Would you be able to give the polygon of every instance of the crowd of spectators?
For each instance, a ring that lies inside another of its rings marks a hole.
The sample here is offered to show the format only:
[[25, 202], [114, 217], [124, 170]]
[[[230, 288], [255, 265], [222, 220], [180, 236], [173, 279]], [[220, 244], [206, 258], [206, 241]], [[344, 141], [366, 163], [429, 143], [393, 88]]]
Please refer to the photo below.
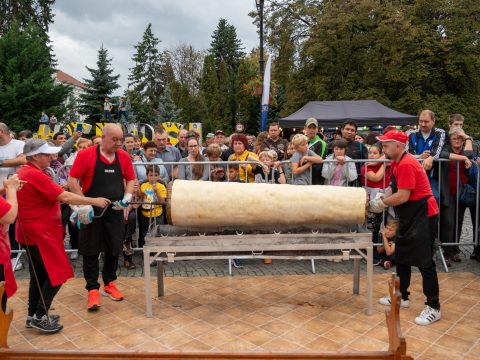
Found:
[[[161, 127], [156, 128], [152, 141], [143, 143], [137, 134], [124, 134], [124, 150], [129, 154], [134, 166], [138, 181], [136, 202], [125, 211], [125, 227], [124, 266], [129, 269], [135, 268], [132, 256], [134, 246], [142, 246], [148, 227], [153, 223], [166, 224], [165, 213], [166, 188], [169, 182], [176, 179], [199, 181], [288, 184], [303, 185], [363, 186], [371, 199], [389, 187], [389, 167], [382, 152], [382, 147], [376, 140], [377, 132], [361, 133], [354, 121], [345, 121], [337, 133], [330, 137], [321, 133], [318, 121], [311, 117], [306, 122], [302, 133], [293, 134], [289, 139], [282, 138], [279, 123], [269, 123], [268, 130], [255, 136], [235, 133], [228, 138], [222, 128], [207, 134], [203, 144], [196, 132], [183, 129], [178, 133], [178, 143], [174, 146], [170, 145], [168, 133]], [[429, 110], [420, 112], [418, 127], [409, 127], [407, 150], [421, 161], [429, 179], [435, 197], [440, 206], [440, 240], [444, 243], [458, 243], [461, 235], [464, 216], [468, 207], [475, 233], [476, 206], [466, 205], [459, 199], [462, 187], [470, 182], [469, 171], [477, 166], [478, 146], [463, 130], [464, 118], [457, 114], [450, 116], [448, 131], [434, 126], [436, 122], [434, 113]], [[56, 133], [50, 141], [52, 145], [61, 147], [58, 157], [54, 156], [50, 165], [52, 176], [58, 184], [66, 189], [69, 168], [75, 160], [77, 153], [88, 147], [98, 145], [102, 138], [97, 136], [90, 139], [84, 138], [81, 132], [74, 132], [69, 138], [63, 133]], [[5, 124], [0, 124], [0, 176], [0, 180], [15, 172], [25, 161], [22, 141], [33, 136], [28, 130], [20, 132], [16, 141]], [[388, 244], [393, 242], [385, 239], [385, 230], [392, 232], [385, 219], [393, 219], [395, 215], [391, 208], [386, 215], [369, 213], [367, 225], [372, 232], [373, 241], [381, 245], [377, 248], [384, 253], [378, 257], [378, 265], [386, 263], [385, 268], [390, 268], [395, 260], [388, 257]], [[66, 203], [62, 208], [63, 225], [68, 229], [71, 250], [78, 248], [78, 228], [68, 220], [73, 211]], [[461, 260], [459, 246], [444, 246], [443, 250], [448, 267]], [[480, 260], [480, 249], [475, 246], [470, 257]], [[138, 228], [138, 244], [133, 243], [132, 237]], [[11, 233], [12, 249], [16, 249], [15, 236]], [[78, 255], [73, 251], [70, 256], [75, 260]], [[386, 127], [385, 132], [394, 128]]]

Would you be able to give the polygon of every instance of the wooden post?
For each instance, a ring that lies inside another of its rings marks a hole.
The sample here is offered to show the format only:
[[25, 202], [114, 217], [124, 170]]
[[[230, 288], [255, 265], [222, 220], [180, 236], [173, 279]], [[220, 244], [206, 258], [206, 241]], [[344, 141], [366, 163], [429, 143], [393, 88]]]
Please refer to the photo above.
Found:
[[[11, 310], [4, 312], [0, 306], [1, 311], [0, 312], [0, 349], [8, 348], [7, 340], [9, 328], [11, 322], [13, 317], [13, 311]], [[4, 282], [0, 282], [0, 302], [2, 302], [4, 296], [6, 296], [5, 288], [5, 284]]]

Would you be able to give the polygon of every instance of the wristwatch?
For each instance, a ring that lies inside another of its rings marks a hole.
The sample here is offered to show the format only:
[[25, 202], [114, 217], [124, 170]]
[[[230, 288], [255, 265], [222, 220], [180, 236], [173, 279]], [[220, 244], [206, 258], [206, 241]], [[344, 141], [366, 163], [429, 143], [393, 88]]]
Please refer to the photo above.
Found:
[[3, 164], [4, 160], [0, 160], [0, 167], [3, 167]]

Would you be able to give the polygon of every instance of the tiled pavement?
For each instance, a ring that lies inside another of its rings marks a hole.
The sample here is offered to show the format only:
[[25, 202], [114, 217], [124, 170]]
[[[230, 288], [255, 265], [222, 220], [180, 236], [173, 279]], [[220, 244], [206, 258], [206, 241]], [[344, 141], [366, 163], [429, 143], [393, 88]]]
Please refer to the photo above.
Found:
[[[359, 296], [352, 295], [351, 275], [316, 275], [207, 277], [167, 277], [166, 282], [166, 297], [154, 300], [154, 318], [145, 318], [143, 278], [119, 277], [118, 284], [127, 298], [120, 303], [102, 297], [102, 307], [96, 314], [85, 311], [86, 301], [83, 279], [70, 280], [60, 291], [54, 303], [54, 312], [60, 314], [65, 329], [59, 334], [45, 336], [32, 329], [25, 329], [27, 280], [21, 280], [18, 293], [9, 303], [15, 313], [8, 340], [12, 349], [72, 349], [165, 351], [170, 350], [195, 351], [299, 351], [303, 352], [373, 350], [387, 349], [387, 332], [382, 305], [375, 303], [373, 316], [365, 316], [366, 298], [363, 290]], [[417, 326], [412, 322], [424, 305], [419, 274], [413, 274], [411, 292], [412, 307], [401, 311], [401, 326], [407, 341], [407, 351], [417, 359], [477, 359], [480, 352], [480, 277], [471, 273], [454, 272], [450, 274], [440, 273], [443, 320], [428, 327]], [[382, 297], [387, 289], [388, 273], [375, 275], [374, 298]], [[362, 276], [360, 289], [365, 289], [365, 280]]]
[[[136, 254], [134, 260], [138, 267], [134, 270], [119, 269], [119, 285], [125, 292], [126, 300], [117, 304], [103, 297], [102, 309], [94, 315], [85, 311], [85, 293], [80, 260], [71, 261], [77, 277], [63, 286], [54, 303], [55, 312], [61, 315], [65, 329], [59, 334], [46, 337], [24, 327], [26, 312], [28, 270], [15, 272], [19, 285], [19, 291], [9, 304], [15, 309], [15, 318], [9, 334], [9, 346], [18, 349], [38, 348], [117, 350], [147, 350], [266, 351], [374, 350], [386, 348], [387, 335], [382, 306], [375, 304], [373, 316], [365, 316], [366, 301], [363, 264], [360, 296], [352, 295], [352, 261], [339, 262], [315, 261], [317, 274], [312, 275], [309, 261], [294, 261], [276, 260], [270, 265], [266, 265], [260, 260], [246, 260], [242, 269], [233, 269], [233, 277], [228, 277], [227, 260], [179, 261], [165, 266], [166, 297], [154, 300], [154, 319], [145, 318], [142, 254]], [[407, 339], [408, 353], [420, 359], [480, 359], [480, 263], [469, 259], [470, 247], [462, 247], [462, 262], [454, 264], [448, 275], [437, 265], [439, 271], [443, 320], [429, 327], [420, 327], [413, 324], [413, 319], [423, 306], [419, 275], [414, 273], [412, 284], [413, 308], [401, 311], [402, 329]], [[386, 293], [389, 272], [376, 266], [374, 280], [375, 300]], [[467, 218], [461, 242], [471, 241], [472, 234], [471, 226]], [[156, 268], [151, 267], [152, 275], [156, 275]]]

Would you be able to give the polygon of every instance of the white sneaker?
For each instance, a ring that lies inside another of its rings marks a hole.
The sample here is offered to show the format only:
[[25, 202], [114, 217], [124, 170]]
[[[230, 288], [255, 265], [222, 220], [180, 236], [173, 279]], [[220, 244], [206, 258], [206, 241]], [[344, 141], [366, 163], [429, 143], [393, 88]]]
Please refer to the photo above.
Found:
[[75, 251], [70, 253], [70, 258], [71, 260], [75, 260], [78, 259], [78, 251]]
[[[389, 296], [386, 296], [379, 299], [379, 303], [386, 306], [391, 306], [391, 300]], [[401, 299], [400, 307], [403, 308], [408, 308], [410, 305], [409, 300], [405, 300]]]
[[426, 306], [426, 307], [421, 313], [418, 317], [415, 318], [415, 323], [419, 325], [427, 325], [432, 324], [432, 323], [441, 319], [441, 314], [440, 310], [435, 309], [429, 306]]
[[23, 265], [21, 261], [19, 260], [16, 264], [15, 266], [15, 263], [17, 259], [15, 258], [13, 259], [11, 259], [12, 265], [14, 271], [19, 271], [23, 269]]

